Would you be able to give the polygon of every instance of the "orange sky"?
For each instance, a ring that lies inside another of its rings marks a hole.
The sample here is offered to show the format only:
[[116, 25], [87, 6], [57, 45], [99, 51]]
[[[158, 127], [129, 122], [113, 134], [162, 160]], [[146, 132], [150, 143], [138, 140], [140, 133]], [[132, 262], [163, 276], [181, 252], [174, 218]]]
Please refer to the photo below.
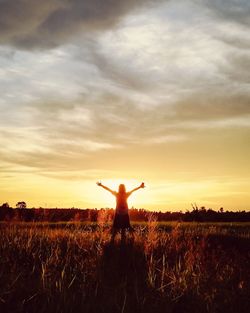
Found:
[[[231, 210], [250, 209], [250, 158], [249, 27], [249, 11], [243, 2], [236, 5], [233, 0], [216, 3], [191, 1], [155, 1], [153, 5], [147, 1], [109, 1], [104, 10], [97, 1], [73, 2], [63, 9], [64, 15], [60, 15], [62, 2], [45, 0], [34, 6], [32, 1], [22, 1], [22, 19], [15, 18], [20, 11], [18, 5], [6, 5], [0, 12], [0, 24], [5, 26], [0, 29], [0, 117], [0, 203], [9, 202], [13, 207], [17, 201], [26, 201], [29, 207], [115, 207], [112, 196], [94, 184], [100, 180], [115, 190], [120, 183], [125, 183], [129, 190], [144, 181], [147, 187], [130, 197], [130, 206], [156, 210], [182, 210], [191, 209], [191, 203], [216, 209], [223, 207]], [[58, 29], [58, 19], [61, 23]]]

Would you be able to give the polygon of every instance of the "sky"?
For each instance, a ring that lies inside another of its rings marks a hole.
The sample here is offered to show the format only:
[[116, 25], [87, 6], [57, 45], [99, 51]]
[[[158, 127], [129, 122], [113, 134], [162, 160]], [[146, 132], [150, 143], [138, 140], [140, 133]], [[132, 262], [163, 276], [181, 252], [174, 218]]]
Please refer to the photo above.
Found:
[[97, 180], [116, 190], [120, 183], [125, 183], [128, 189], [135, 187], [143, 181], [147, 186], [131, 196], [129, 206], [154, 210], [190, 210], [192, 203], [214, 209], [242, 210], [250, 208], [250, 4], [249, 0], [181, 0], [177, 1], [121, 0], [0, 0], [0, 197], [0, 203], [7, 202], [14, 207], [17, 201], [26, 201], [29, 207], [115, 207], [113, 196], [96, 185]]

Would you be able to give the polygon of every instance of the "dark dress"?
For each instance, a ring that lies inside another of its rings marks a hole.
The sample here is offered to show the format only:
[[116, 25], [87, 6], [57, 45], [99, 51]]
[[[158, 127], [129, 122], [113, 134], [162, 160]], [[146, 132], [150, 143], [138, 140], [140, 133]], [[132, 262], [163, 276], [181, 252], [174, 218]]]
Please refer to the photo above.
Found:
[[114, 220], [113, 224], [113, 228], [116, 229], [124, 229], [128, 228], [129, 229], [131, 228], [129, 216], [128, 212], [128, 208], [127, 199], [130, 195], [132, 193], [128, 192], [120, 193], [115, 192], [113, 193], [116, 197], [116, 207]]

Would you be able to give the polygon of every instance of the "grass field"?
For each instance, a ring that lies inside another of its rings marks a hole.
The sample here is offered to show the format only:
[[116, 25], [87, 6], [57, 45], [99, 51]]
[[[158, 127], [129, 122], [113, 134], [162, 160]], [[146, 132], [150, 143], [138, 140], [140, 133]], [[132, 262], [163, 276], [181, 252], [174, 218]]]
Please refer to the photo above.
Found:
[[134, 223], [134, 235], [128, 234], [125, 243], [121, 243], [119, 235], [114, 244], [110, 243], [110, 226], [100, 219], [98, 224], [88, 223], [0, 223], [0, 312], [149, 312], [249, 312], [250, 304], [250, 223], [159, 223], [152, 218], [146, 223]]

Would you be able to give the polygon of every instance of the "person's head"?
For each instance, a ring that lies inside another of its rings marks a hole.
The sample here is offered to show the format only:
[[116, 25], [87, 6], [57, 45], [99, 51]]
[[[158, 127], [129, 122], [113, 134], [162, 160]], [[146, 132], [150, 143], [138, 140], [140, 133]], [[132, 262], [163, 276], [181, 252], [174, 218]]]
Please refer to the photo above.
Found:
[[126, 189], [124, 184], [120, 184], [119, 187], [119, 193], [126, 193]]

